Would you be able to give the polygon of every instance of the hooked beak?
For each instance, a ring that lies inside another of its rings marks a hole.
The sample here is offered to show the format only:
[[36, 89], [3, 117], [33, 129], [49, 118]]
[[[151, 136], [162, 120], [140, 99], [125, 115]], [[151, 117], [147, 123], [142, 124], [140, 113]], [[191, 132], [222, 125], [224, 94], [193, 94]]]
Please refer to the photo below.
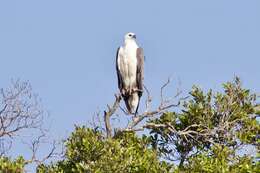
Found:
[[136, 39], [136, 35], [133, 35], [133, 38]]

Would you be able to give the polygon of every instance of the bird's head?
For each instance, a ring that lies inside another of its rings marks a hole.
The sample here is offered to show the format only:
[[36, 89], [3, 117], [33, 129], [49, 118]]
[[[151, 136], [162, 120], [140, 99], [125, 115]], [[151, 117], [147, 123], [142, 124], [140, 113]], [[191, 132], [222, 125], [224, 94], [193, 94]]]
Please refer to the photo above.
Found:
[[136, 39], [136, 35], [134, 33], [130, 32], [126, 34], [125, 37], [125, 41], [130, 40], [135, 40]]

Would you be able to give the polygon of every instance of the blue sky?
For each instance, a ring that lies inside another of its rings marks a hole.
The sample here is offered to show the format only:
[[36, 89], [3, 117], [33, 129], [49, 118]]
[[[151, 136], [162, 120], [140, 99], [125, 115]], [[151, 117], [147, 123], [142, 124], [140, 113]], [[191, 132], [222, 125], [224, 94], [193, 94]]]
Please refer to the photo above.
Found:
[[[89, 121], [95, 112], [104, 110], [107, 103], [111, 103], [117, 90], [117, 82], [115, 70], [115, 56], [117, 47], [122, 44], [124, 34], [130, 31], [136, 33], [139, 45], [143, 47], [146, 58], [145, 67], [145, 84], [157, 98], [160, 87], [170, 75], [174, 80], [173, 89], [180, 78], [182, 90], [189, 90], [193, 84], [197, 84], [205, 89], [211, 88], [219, 90], [222, 82], [232, 80], [235, 75], [240, 76], [245, 86], [259, 92], [260, 76], [260, 1], [226, 0], [210, 1], [206, 0], [164, 1], [139, 0], [126, 1], [118, 0], [102, 1], [98, 0], [92, 1], [47, 0], [43, 1], [27, 0], [20, 1], [0, 1], [0, 58], [1, 62], [0, 75], [0, 88], [8, 86], [11, 79], [29, 80], [33, 87], [34, 91], [41, 96], [44, 108], [50, 113], [49, 119], [52, 123], [52, 132], [56, 137], [65, 136], [74, 128], [74, 124], [84, 124]], [[15, 152], [24, 154], [25, 148], [17, 148]]]

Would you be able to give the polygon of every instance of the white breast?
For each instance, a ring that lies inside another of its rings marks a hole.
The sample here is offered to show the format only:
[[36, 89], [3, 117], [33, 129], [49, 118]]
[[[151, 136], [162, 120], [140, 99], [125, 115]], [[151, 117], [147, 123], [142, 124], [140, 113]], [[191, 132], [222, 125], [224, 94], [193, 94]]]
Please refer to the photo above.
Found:
[[137, 62], [136, 51], [138, 47], [136, 44], [132, 44], [130, 43], [128, 44], [127, 44], [123, 47], [120, 48], [118, 60], [119, 70], [122, 76], [125, 88], [129, 89], [133, 89], [136, 85], [136, 80]]

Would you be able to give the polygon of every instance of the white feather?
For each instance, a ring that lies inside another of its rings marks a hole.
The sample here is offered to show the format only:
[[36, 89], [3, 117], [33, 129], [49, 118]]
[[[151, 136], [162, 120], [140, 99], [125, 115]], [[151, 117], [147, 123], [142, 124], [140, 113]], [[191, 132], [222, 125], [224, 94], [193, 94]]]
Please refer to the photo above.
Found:
[[126, 41], [125, 45], [122, 47], [120, 47], [118, 61], [118, 67], [121, 74], [123, 78], [124, 86], [127, 88], [134, 88], [136, 85], [136, 79], [137, 61], [136, 52], [138, 47], [135, 41], [129, 40], [130, 41]]
[[134, 92], [129, 98], [128, 102], [131, 108], [131, 112], [134, 113], [135, 113], [136, 110], [138, 106], [139, 102], [139, 97], [137, 92]]
[[119, 48], [119, 50], [117, 60], [117, 64], [122, 80], [123, 85], [123, 89], [129, 94], [127, 100], [124, 100], [127, 102], [128, 108], [130, 113], [135, 113], [139, 104], [139, 99], [138, 91], [135, 91], [135, 89], [138, 89], [137, 84], [137, 67], [138, 63], [137, 56], [137, 49], [139, 48], [135, 40], [135, 37], [133, 37], [134, 33], [129, 33], [125, 35], [125, 38], [124, 45]]

